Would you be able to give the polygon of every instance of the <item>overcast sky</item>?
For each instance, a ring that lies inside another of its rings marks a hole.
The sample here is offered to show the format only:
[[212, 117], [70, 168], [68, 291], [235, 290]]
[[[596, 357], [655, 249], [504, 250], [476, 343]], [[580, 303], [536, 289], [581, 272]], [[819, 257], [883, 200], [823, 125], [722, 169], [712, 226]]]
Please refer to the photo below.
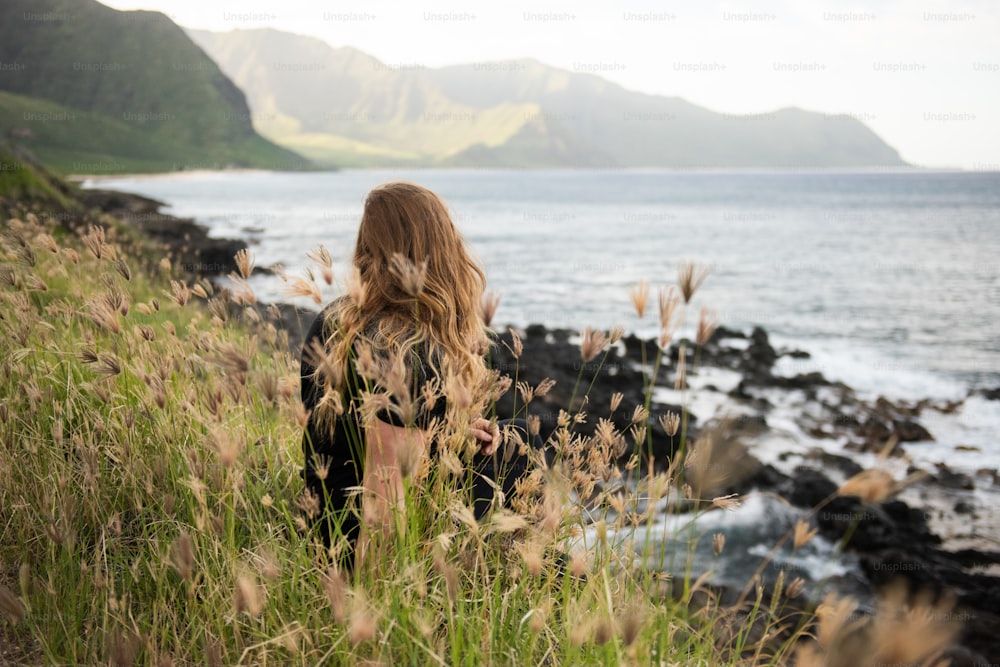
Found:
[[679, 97], [724, 113], [759, 113], [790, 106], [831, 113], [849, 113], [867, 124], [911, 162], [923, 166], [1000, 170], [1000, 3], [995, 0], [822, 0], [811, 2], [772, 0], [738, 3], [627, 0], [620, 2], [435, 1], [425, 4], [395, 0], [334, 1], [298, 0], [104, 0], [104, 4], [120, 9], [161, 10], [182, 26], [220, 31], [266, 27], [320, 37], [334, 46], [352, 45], [390, 64], [433, 66], [527, 57], [570, 70], [593, 71], [629, 89]]

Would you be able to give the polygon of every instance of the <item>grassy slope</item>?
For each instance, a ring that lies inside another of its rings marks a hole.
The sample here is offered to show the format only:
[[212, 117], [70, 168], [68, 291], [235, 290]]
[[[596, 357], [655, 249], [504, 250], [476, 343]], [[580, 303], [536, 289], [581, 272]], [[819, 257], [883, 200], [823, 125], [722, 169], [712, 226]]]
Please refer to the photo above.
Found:
[[[63, 121], [61, 130], [49, 126], [56, 124], [19, 115], [20, 107], [43, 103], [5, 100], [2, 129], [23, 129], [35, 134], [24, 143], [62, 168], [75, 162], [126, 161], [129, 170], [168, 170], [184, 166], [254, 166], [264, 168], [304, 168], [307, 163], [300, 157], [267, 141], [253, 131], [243, 94], [183, 32], [164, 15], [154, 12], [118, 12], [91, 0], [8, 0], [0, 11], [0, 61], [19, 64], [21, 68], [0, 74], [0, 90], [64, 106], [77, 120]], [[32, 15], [47, 14], [65, 18], [58, 20], [28, 20]]]

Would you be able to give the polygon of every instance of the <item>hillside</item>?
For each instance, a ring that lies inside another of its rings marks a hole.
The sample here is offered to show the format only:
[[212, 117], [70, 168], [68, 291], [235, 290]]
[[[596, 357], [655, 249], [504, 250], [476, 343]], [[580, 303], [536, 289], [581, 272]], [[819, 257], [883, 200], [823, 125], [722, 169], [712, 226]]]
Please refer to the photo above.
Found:
[[590, 74], [568, 72], [531, 60], [453, 66], [436, 69], [391, 66], [351, 47], [334, 48], [318, 39], [268, 29], [222, 32], [188, 31], [191, 36], [247, 94], [256, 129], [272, 140], [299, 151], [317, 161], [356, 165], [541, 166], [712, 167], [879, 166], [904, 164], [897, 152], [857, 119], [789, 108], [762, 115], [738, 116], [718, 113], [676, 98], [637, 93]]
[[244, 94], [165, 14], [144, 11], [120, 12], [90, 0], [5, 0], [0, 11], [0, 62], [6, 64], [0, 75], [0, 131], [31, 149], [40, 159], [65, 172], [97, 173], [210, 168], [233, 166], [284, 169], [306, 168], [307, 160], [260, 137], [253, 129]]

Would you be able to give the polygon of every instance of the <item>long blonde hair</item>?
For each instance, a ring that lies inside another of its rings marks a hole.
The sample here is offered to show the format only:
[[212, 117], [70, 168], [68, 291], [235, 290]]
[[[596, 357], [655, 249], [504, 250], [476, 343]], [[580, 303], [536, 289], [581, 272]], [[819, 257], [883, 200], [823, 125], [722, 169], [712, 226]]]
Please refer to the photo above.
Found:
[[485, 273], [470, 255], [442, 200], [428, 189], [408, 182], [391, 182], [372, 189], [367, 196], [355, 246], [353, 284], [329, 312], [331, 334], [326, 347], [337, 361], [344, 364], [360, 336], [397, 359], [408, 357], [419, 346], [421, 359], [429, 364], [442, 381], [447, 377], [457, 378], [470, 390], [480, 385], [486, 372], [482, 355], [488, 347], [486, 328], [480, 316], [480, 306], [485, 288]]

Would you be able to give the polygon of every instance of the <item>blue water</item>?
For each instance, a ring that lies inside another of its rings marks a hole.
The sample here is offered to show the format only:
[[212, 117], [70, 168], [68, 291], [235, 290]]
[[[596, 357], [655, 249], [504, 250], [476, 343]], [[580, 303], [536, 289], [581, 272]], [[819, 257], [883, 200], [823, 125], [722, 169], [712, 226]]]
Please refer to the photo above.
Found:
[[[971, 388], [1000, 386], [1000, 345], [996, 334], [1000, 312], [1000, 174], [910, 171], [669, 171], [354, 170], [331, 173], [198, 173], [101, 181], [100, 186], [142, 193], [170, 204], [169, 212], [198, 219], [218, 235], [251, 239], [258, 265], [282, 264], [292, 273], [305, 270], [307, 250], [323, 242], [335, 257], [338, 274], [344, 276], [366, 191], [378, 183], [401, 178], [427, 185], [447, 199], [457, 224], [503, 298], [495, 321], [520, 325], [536, 322], [573, 328], [623, 326], [647, 334], [656, 333], [652, 315], [640, 322], [632, 310], [627, 287], [645, 277], [654, 287], [674, 282], [678, 263], [692, 258], [712, 269], [686, 318], [691, 328], [702, 305], [714, 310], [723, 324], [740, 327], [762, 324], [777, 341], [813, 350], [826, 375], [889, 394], [957, 396]], [[278, 277], [263, 277], [254, 283], [261, 300], [288, 300]], [[324, 287], [327, 299], [337, 290]]]

